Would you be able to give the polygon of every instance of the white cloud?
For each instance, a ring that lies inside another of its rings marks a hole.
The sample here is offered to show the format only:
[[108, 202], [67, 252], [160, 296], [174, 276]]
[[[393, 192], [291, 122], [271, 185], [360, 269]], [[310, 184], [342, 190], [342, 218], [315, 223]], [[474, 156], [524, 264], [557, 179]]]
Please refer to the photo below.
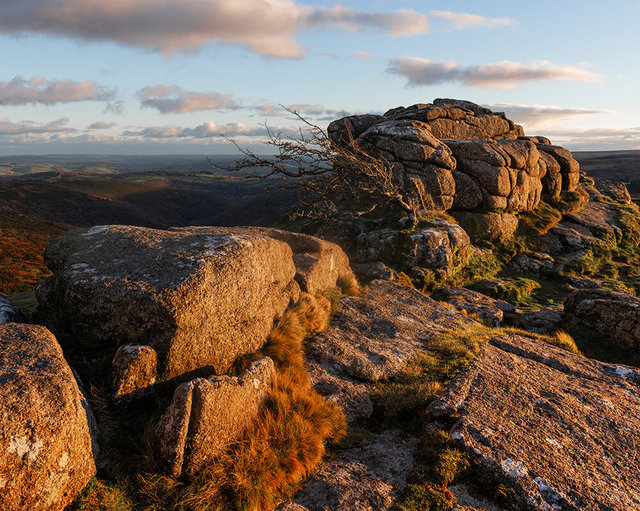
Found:
[[532, 129], [548, 128], [556, 125], [556, 123], [591, 115], [604, 114], [611, 114], [616, 112], [608, 110], [571, 107], [562, 107], [551, 105], [500, 104], [485, 104], [484, 106], [494, 111], [504, 111], [509, 118], [516, 122], [525, 126], [525, 128]]
[[69, 80], [47, 80], [41, 77], [34, 77], [28, 80], [19, 75], [8, 81], [0, 82], [0, 105], [14, 105], [37, 104], [51, 105], [55, 104], [82, 101], [107, 101], [114, 97], [115, 91], [99, 85], [94, 81], [77, 82]]
[[545, 136], [553, 137], [554, 141], [563, 145], [572, 150], [640, 150], [640, 127], [626, 128], [608, 128], [580, 129], [565, 127], [556, 127], [545, 132]]
[[515, 25], [515, 20], [506, 17], [500, 18], [489, 18], [478, 15], [463, 13], [455, 13], [451, 11], [447, 11], [431, 10], [428, 15], [441, 20], [449, 24], [451, 29], [455, 30], [459, 30], [479, 28], [497, 28]]
[[572, 66], [558, 66], [547, 61], [535, 62], [528, 66], [518, 62], [504, 61], [486, 65], [462, 66], [453, 61], [447, 61], [435, 62], [428, 59], [413, 57], [403, 57], [390, 60], [387, 71], [392, 74], [396, 74], [405, 77], [409, 86], [432, 85], [443, 83], [457, 82], [470, 86], [489, 89], [509, 89], [526, 82], [554, 80], [569, 81], [595, 82], [599, 79], [598, 75], [580, 67]]
[[[121, 134], [126, 137], [136, 137], [142, 139], [180, 139], [189, 138], [196, 139], [221, 138], [223, 135], [229, 137], [261, 137], [266, 135], [266, 128], [263, 126], [248, 126], [242, 123], [228, 123], [224, 125], [219, 125], [212, 121], [198, 125], [193, 128], [188, 127], [170, 126], [149, 127], [143, 128], [137, 131], [133, 130], [126, 130]], [[280, 132], [284, 134], [295, 134], [298, 132], [292, 128], [276, 128], [271, 128], [273, 132]]]
[[169, 86], [157, 85], [145, 87], [138, 92], [138, 96], [141, 100], [141, 106], [153, 108], [164, 114], [169, 113], [183, 113], [202, 110], [217, 110], [236, 109], [240, 107], [232, 98], [231, 94], [221, 94], [217, 92], [201, 92], [187, 91], [175, 85]]

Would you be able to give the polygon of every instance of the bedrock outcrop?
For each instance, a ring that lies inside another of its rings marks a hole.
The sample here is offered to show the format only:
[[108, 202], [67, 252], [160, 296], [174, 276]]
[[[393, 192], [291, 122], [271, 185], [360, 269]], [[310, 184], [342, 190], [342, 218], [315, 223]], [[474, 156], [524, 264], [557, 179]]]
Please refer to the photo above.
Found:
[[56, 339], [45, 327], [13, 323], [3, 323], [0, 327], [0, 511], [60, 511], [69, 505], [96, 472], [95, 458], [98, 447], [94, 440], [96, 435], [94, 418]]
[[495, 337], [482, 347], [480, 353], [431, 406], [431, 413], [436, 417], [450, 415], [458, 418], [451, 432], [485, 467], [514, 487], [527, 508], [543, 510], [579, 510], [590, 509], [627, 510], [640, 508], [640, 466], [637, 462], [637, 446], [640, 441], [640, 374], [634, 368], [603, 363], [572, 354], [542, 342], [511, 334], [503, 334]]
[[551, 144], [545, 137], [526, 137], [522, 128], [506, 118], [505, 113], [495, 112], [470, 102], [450, 99], [436, 99], [433, 103], [394, 108], [381, 116], [370, 114], [346, 117], [332, 122], [327, 129], [332, 142], [344, 147], [354, 145], [372, 156], [384, 159], [391, 165], [394, 180], [405, 199], [428, 211], [462, 210], [467, 211], [502, 211], [513, 212], [532, 211], [538, 205], [543, 195], [557, 199], [562, 191], [575, 191], [579, 181], [579, 165], [568, 150]]

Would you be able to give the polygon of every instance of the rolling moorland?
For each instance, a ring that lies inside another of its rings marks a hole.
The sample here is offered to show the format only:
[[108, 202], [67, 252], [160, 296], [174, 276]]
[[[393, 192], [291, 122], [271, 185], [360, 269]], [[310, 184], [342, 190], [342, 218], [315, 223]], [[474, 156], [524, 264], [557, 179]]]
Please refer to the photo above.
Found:
[[[640, 181], [633, 173], [637, 152], [614, 153], [618, 166], [603, 153], [573, 154], [542, 136], [529, 136], [506, 116], [465, 101], [438, 98], [432, 103], [340, 119], [328, 126], [331, 172], [310, 177], [316, 184], [303, 197], [317, 215], [290, 220], [282, 216], [299, 198], [292, 190], [266, 191], [275, 181], [248, 179], [204, 169], [154, 170], [89, 176], [60, 166], [33, 180], [24, 175], [0, 183], [0, 197], [14, 241], [2, 250], [14, 266], [5, 279], [11, 303], [1, 302], [0, 314], [14, 322], [0, 324], [0, 365], [5, 423], [0, 431], [0, 483], [6, 509], [94, 511], [359, 510], [441, 511], [624, 510], [640, 508], [638, 449], [640, 429], [640, 210], [629, 193]], [[16, 249], [37, 251], [38, 259], [18, 259]]]
[[[292, 191], [269, 189], [277, 186], [277, 182], [250, 179], [212, 167], [204, 156], [15, 156], [0, 159], [0, 293], [8, 295], [30, 291], [40, 279], [48, 274], [43, 258], [44, 249], [50, 241], [72, 228], [104, 224], [124, 224], [154, 227], [197, 225], [273, 225], [287, 212], [297, 197]], [[626, 183], [633, 200], [640, 200], [640, 151], [573, 152], [583, 171], [593, 177]], [[214, 163], [222, 167], [230, 166], [235, 160], [232, 156], [215, 157]]]

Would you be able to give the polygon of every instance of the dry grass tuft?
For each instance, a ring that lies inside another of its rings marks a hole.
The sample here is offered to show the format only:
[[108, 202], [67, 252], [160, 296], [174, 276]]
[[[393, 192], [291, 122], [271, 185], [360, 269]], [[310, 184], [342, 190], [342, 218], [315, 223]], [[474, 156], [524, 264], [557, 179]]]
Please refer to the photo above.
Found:
[[354, 296], [359, 297], [363, 295], [362, 290], [354, 274], [343, 274], [338, 277], [336, 284], [341, 290], [343, 295], [350, 296]]

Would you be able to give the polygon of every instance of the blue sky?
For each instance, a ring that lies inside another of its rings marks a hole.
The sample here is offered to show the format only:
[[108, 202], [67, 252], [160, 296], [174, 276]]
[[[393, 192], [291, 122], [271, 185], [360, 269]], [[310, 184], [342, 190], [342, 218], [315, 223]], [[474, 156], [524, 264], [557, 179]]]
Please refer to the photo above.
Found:
[[286, 134], [299, 126], [279, 105], [292, 106], [319, 126], [345, 114], [384, 111], [395, 106], [429, 102], [438, 97], [464, 98], [505, 112], [531, 135], [541, 134], [573, 150], [640, 149], [640, 39], [637, 23], [640, 18], [640, 1], [558, 1], [516, 2], [361, 0], [322, 3], [295, 0], [3, 0], [0, 11], [0, 154], [109, 153], [129, 154], [232, 153], [232, 148], [219, 134], [224, 133], [258, 150], [265, 122]]

